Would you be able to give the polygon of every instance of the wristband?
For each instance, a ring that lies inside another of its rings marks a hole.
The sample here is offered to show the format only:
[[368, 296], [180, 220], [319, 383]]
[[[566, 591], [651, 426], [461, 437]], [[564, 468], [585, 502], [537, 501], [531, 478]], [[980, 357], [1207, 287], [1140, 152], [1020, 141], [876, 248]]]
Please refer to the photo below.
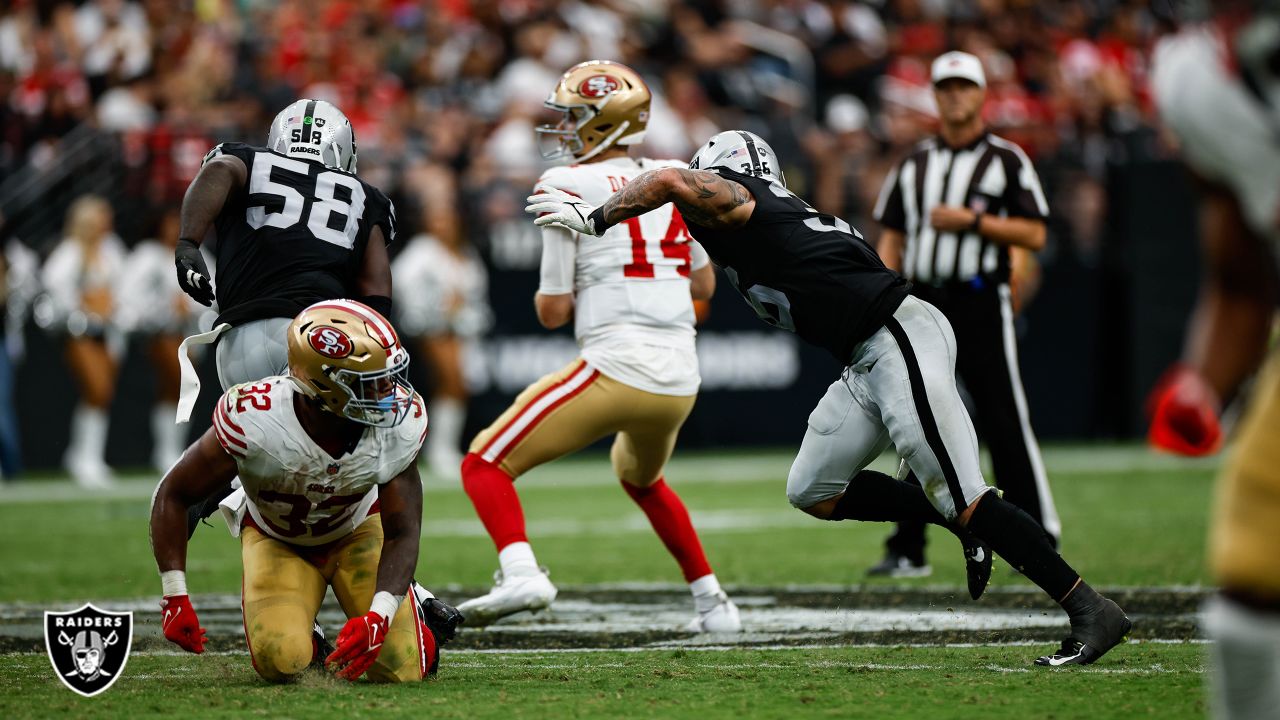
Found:
[[979, 212], [975, 212], [975, 216], [970, 228], [970, 231], [981, 235], [980, 227], [982, 222], [983, 213]]
[[384, 591], [378, 591], [371, 602], [370, 611], [375, 612], [384, 617], [389, 622], [399, 607], [400, 600], [390, 592]]
[[171, 570], [162, 572], [160, 574], [162, 585], [162, 593], [164, 597], [170, 597], [184, 595], [189, 595], [185, 579], [185, 572], [181, 570]]
[[603, 206], [597, 208], [589, 214], [588, 219], [591, 220], [593, 230], [597, 236], [600, 236], [612, 226], [605, 218]]

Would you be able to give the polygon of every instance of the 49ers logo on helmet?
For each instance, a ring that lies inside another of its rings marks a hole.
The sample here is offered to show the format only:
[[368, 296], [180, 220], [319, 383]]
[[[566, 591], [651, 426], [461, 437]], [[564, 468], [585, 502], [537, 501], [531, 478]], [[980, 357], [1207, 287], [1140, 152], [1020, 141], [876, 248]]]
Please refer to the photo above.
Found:
[[589, 98], [600, 98], [618, 90], [621, 86], [620, 81], [613, 77], [608, 75], [595, 75], [584, 80], [578, 88], [578, 93], [583, 96]]
[[352, 341], [347, 334], [331, 326], [316, 326], [307, 333], [308, 342], [315, 351], [328, 358], [339, 359], [349, 356], [355, 348]]

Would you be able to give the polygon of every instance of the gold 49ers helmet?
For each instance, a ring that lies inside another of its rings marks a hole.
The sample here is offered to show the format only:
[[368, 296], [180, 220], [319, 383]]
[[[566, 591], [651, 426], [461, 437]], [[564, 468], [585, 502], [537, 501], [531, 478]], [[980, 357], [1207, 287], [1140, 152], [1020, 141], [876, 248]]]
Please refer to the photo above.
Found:
[[614, 145], [632, 145], [642, 142], [649, 118], [651, 93], [638, 73], [625, 65], [609, 61], [586, 61], [567, 70], [543, 105], [565, 114], [558, 125], [542, 125], [537, 128], [541, 153], [546, 160], [570, 156], [579, 161], [587, 160]]
[[412, 404], [414, 392], [407, 378], [409, 357], [392, 326], [381, 314], [361, 303], [344, 299], [318, 302], [308, 307], [294, 319], [288, 330], [288, 359], [291, 379], [302, 392], [322, 402], [325, 409], [360, 423], [378, 427], [394, 427], [404, 420]]

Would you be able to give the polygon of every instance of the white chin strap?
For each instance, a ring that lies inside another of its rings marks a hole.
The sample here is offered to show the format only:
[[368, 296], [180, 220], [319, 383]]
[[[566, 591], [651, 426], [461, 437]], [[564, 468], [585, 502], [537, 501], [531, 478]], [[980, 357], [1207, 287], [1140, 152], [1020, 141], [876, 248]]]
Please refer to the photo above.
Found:
[[624, 120], [616, 130], [609, 135], [594, 148], [586, 154], [574, 157], [577, 161], [582, 162], [590, 159], [607, 149], [613, 146], [616, 140], [624, 134], [629, 127], [630, 122]]

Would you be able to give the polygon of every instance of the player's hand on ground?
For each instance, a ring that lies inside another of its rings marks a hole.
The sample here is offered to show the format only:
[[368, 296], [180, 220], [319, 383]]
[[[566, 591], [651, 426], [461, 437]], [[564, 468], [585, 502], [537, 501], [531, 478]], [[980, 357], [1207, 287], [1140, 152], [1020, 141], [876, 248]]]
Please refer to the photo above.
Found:
[[377, 612], [371, 611], [365, 615], [350, 619], [339, 633], [336, 643], [336, 649], [325, 660], [326, 667], [340, 677], [352, 681], [357, 680], [376, 660], [386, 636], [389, 623], [388, 619]]
[[209, 271], [198, 245], [192, 240], [183, 238], [179, 240], [175, 252], [175, 257], [178, 281], [181, 289], [195, 300], [205, 306], [210, 306], [214, 299], [214, 295]]
[[557, 226], [580, 233], [593, 236], [597, 235], [591, 214], [596, 208], [580, 199], [561, 190], [545, 185], [541, 185], [535, 188], [535, 194], [527, 197], [528, 205], [524, 210], [528, 213], [538, 215], [533, 222], [539, 226]]
[[1220, 402], [1217, 394], [1197, 372], [1185, 366], [1178, 365], [1167, 371], [1148, 398], [1148, 409], [1151, 419], [1148, 441], [1155, 448], [1186, 456], [1203, 456], [1215, 452], [1221, 446], [1222, 434], [1218, 416]]
[[972, 227], [975, 217], [975, 213], [967, 208], [944, 205], [940, 205], [932, 209], [929, 216], [930, 224], [937, 230], [945, 232], [958, 232], [967, 230]]
[[162, 630], [165, 638], [187, 651], [198, 654], [202, 653], [207, 640], [205, 629], [200, 626], [200, 622], [192, 605], [189, 595], [165, 596], [161, 601], [162, 619]]

